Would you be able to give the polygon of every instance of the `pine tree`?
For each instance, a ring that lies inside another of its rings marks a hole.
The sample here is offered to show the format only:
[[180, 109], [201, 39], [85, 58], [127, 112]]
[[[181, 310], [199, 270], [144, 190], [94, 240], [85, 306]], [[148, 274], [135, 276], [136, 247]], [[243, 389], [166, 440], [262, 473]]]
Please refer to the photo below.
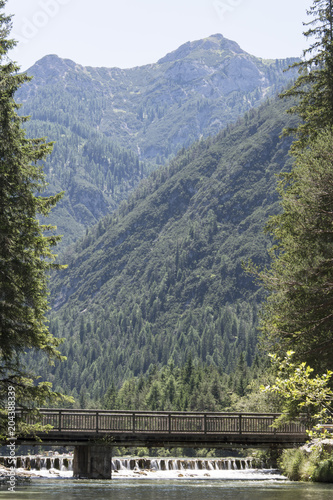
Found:
[[266, 288], [270, 293], [264, 308], [261, 324], [269, 349], [282, 355], [289, 350], [294, 350], [297, 361], [305, 361], [319, 372], [333, 367], [333, 206], [333, 130], [319, 132], [317, 138], [306, 149], [297, 153], [295, 165], [291, 173], [284, 175], [279, 184], [279, 191], [282, 198], [283, 213], [272, 217], [266, 228], [278, 242], [271, 250], [272, 260], [271, 269], [260, 272], [260, 278]]
[[304, 53], [308, 58], [298, 63], [300, 75], [295, 84], [283, 96], [296, 96], [296, 104], [290, 109], [290, 113], [297, 113], [302, 121], [296, 130], [296, 139], [291, 150], [295, 160], [292, 171], [281, 176], [278, 190], [281, 197], [282, 213], [271, 218], [266, 229], [273, 237], [276, 243], [271, 250], [272, 263], [270, 268], [257, 274], [269, 293], [263, 312], [261, 323], [266, 348], [283, 357], [287, 351], [294, 350], [296, 361], [307, 362], [320, 373], [333, 367], [333, 266], [333, 75], [333, 0], [314, 0], [313, 5], [307, 13], [314, 18], [308, 23], [309, 29], [304, 33], [306, 37], [314, 36], [316, 41]]
[[[57, 348], [60, 342], [50, 334], [46, 325], [45, 314], [48, 308], [47, 295], [47, 274], [51, 268], [62, 267], [55, 264], [52, 248], [60, 238], [53, 233], [55, 228], [48, 225], [41, 225], [38, 219], [38, 215], [46, 216], [62, 195], [44, 197], [39, 194], [45, 187], [44, 175], [40, 162], [51, 152], [52, 146], [41, 139], [27, 139], [23, 127], [27, 118], [18, 116], [18, 106], [14, 100], [15, 91], [29, 79], [25, 74], [18, 74], [19, 67], [8, 59], [7, 52], [17, 43], [8, 38], [11, 27], [11, 16], [6, 16], [3, 11], [7, 0], [0, 0], [0, 394], [1, 408], [5, 407], [9, 386], [15, 392], [16, 404], [21, 406], [44, 403], [46, 398], [57, 397], [48, 383], [34, 384], [33, 377], [25, 367], [24, 356], [27, 350], [42, 350], [51, 358], [61, 358]], [[45, 236], [43, 231], [49, 231], [49, 235]]]
[[328, 125], [333, 125], [333, 0], [314, 0], [312, 6], [306, 13], [313, 18], [307, 23], [302, 23], [309, 28], [304, 33], [306, 38], [314, 37], [315, 41], [308, 48], [303, 51], [303, 60], [292, 65], [291, 68], [298, 68], [299, 76], [292, 87], [283, 93], [279, 97], [291, 97], [295, 99], [295, 104], [289, 109], [289, 113], [296, 114], [301, 118], [301, 122], [296, 129], [288, 129], [286, 133], [296, 133], [296, 140], [292, 146], [292, 151], [299, 147], [304, 148], [308, 141], [316, 137], [317, 133]]

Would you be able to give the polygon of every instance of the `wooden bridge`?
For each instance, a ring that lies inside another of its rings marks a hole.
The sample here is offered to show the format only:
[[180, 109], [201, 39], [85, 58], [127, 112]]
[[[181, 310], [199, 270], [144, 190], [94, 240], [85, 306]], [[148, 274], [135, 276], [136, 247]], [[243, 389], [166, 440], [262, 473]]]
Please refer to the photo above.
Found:
[[[52, 425], [52, 429], [46, 433], [38, 433], [44, 444], [53, 445], [73, 445], [86, 444], [107, 439], [114, 446], [176, 447], [212, 447], [216, 448], [231, 447], [262, 447], [274, 445], [280, 445], [286, 447], [305, 442], [306, 438], [305, 426], [298, 422], [286, 425], [278, 429], [273, 428], [272, 425], [278, 414], [210, 412], [169, 412], [86, 410], [60, 409], [41, 409], [42, 425]], [[34, 442], [35, 438], [29, 436], [18, 439], [22, 444]], [[27, 416], [26, 423], [34, 423]]]
[[[116, 446], [128, 447], [133, 446], [156, 447], [225, 448], [250, 447], [267, 448], [271, 447], [285, 448], [303, 444], [307, 438], [305, 427], [300, 421], [276, 429], [271, 426], [279, 414], [190, 412], [165, 412], [53, 409], [40, 409], [42, 424], [52, 426], [51, 431], [36, 433], [44, 445], [66, 445], [75, 447], [74, 460], [74, 474], [80, 477], [103, 478], [111, 476], [111, 447]], [[38, 444], [35, 436], [18, 437], [17, 442], [23, 444]], [[28, 416], [24, 419], [29, 423], [34, 423]]]

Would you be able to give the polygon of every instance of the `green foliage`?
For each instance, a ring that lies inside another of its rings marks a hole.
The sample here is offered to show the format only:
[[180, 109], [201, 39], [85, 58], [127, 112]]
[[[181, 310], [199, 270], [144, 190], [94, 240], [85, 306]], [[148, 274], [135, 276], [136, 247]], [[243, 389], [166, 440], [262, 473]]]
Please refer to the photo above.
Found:
[[318, 482], [333, 483], [333, 456], [329, 459], [320, 461], [318, 465], [312, 473], [312, 475], [311, 479], [316, 482]]
[[305, 361], [317, 371], [322, 372], [332, 367], [332, 325], [331, 306], [333, 294], [332, 281], [332, 251], [333, 175], [333, 138], [331, 129], [320, 133], [315, 141], [306, 149], [297, 153], [295, 157], [295, 165], [291, 173], [283, 175], [279, 187], [283, 212], [271, 218], [266, 229], [278, 242], [270, 251], [272, 261], [270, 269], [259, 272], [259, 277], [270, 294], [264, 307], [261, 325], [269, 350], [282, 354], [290, 349], [294, 351], [298, 360]]
[[279, 466], [283, 474], [285, 474], [291, 481], [302, 481], [325, 482], [329, 483], [333, 482], [333, 458], [331, 454], [322, 447], [319, 442], [317, 445], [313, 446], [309, 450], [301, 449], [292, 449], [284, 450], [279, 461]]
[[284, 450], [279, 463], [282, 473], [286, 475], [290, 480], [294, 481], [298, 481], [302, 479], [300, 471], [301, 467], [304, 466], [305, 460], [305, 454], [299, 449], [294, 449], [292, 450]]
[[[264, 368], [257, 364], [251, 369], [244, 360], [244, 356], [242, 354], [232, 375], [224, 373], [216, 367], [200, 363], [194, 364], [190, 356], [182, 367], [176, 367], [172, 361], [158, 371], [156, 366], [152, 365], [145, 376], [130, 378], [123, 383], [120, 388], [116, 389], [114, 384], [110, 385], [102, 400], [103, 407], [107, 409], [178, 411], [238, 411], [240, 402], [246, 399], [252, 388], [248, 384], [249, 380], [263, 377]], [[263, 407], [257, 402], [256, 411], [265, 411]], [[242, 391], [240, 394], [239, 382], [242, 378], [243, 382]], [[244, 411], [255, 411], [248, 408]]]
[[297, 364], [292, 362], [293, 351], [289, 351], [282, 360], [276, 354], [271, 356], [277, 375], [273, 384], [260, 389], [266, 393], [277, 395], [281, 398], [282, 415], [276, 419], [274, 424], [278, 426], [303, 416], [309, 429], [312, 429], [314, 425], [323, 424], [332, 417], [333, 409], [331, 404], [333, 393], [332, 389], [328, 385], [333, 374], [332, 370], [320, 375], [313, 376], [313, 369], [304, 362]]
[[283, 93], [280, 97], [296, 97], [296, 102], [288, 112], [296, 113], [302, 120], [296, 129], [292, 129], [296, 134], [297, 139], [292, 146], [292, 150], [303, 149], [309, 141], [313, 140], [322, 129], [333, 124], [333, 0], [315, 0], [307, 13], [314, 18], [309, 22], [304, 24], [310, 27], [303, 33], [307, 38], [314, 37], [315, 41], [304, 51], [304, 58], [299, 62], [294, 63], [292, 68], [298, 67], [299, 76], [293, 86]]
[[[59, 398], [59, 394], [52, 392], [50, 384], [41, 382], [38, 386], [33, 384], [34, 374], [27, 370], [25, 352], [29, 350], [43, 351], [49, 358], [63, 359], [57, 348], [61, 341], [51, 335], [46, 325], [45, 315], [48, 308], [47, 295], [47, 273], [52, 269], [61, 267], [53, 262], [56, 256], [51, 251], [60, 238], [54, 234], [54, 227], [50, 225], [41, 225], [37, 219], [37, 215], [46, 216], [62, 195], [47, 197], [38, 195], [45, 188], [45, 180], [40, 162], [50, 153], [52, 146], [41, 139], [27, 139], [22, 125], [27, 119], [18, 116], [14, 95], [18, 87], [30, 79], [26, 75], [17, 73], [18, 67], [7, 59], [7, 51], [16, 43], [7, 39], [11, 25], [10, 17], [4, 15], [5, 1], [0, 1], [0, 89], [0, 283], [0, 369], [1, 435], [6, 427], [4, 410], [9, 390], [17, 405], [24, 406]], [[49, 236], [43, 235], [48, 231]]]
[[332, 153], [333, 97], [333, 4], [331, 0], [315, 0], [308, 13], [314, 18], [307, 24], [311, 27], [304, 33], [306, 37], [314, 36], [316, 40], [304, 53], [306, 59], [296, 64], [300, 70], [300, 75], [293, 87], [282, 95], [296, 97], [296, 104], [288, 111], [299, 115], [301, 121], [296, 129], [296, 140], [292, 146], [295, 164], [290, 174], [283, 175], [280, 179], [279, 190], [283, 212], [270, 220], [267, 229], [278, 243], [271, 250], [272, 263], [270, 269], [259, 272], [259, 278], [270, 293], [265, 306], [261, 326], [269, 349], [281, 354], [291, 349], [295, 351], [298, 360], [307, 362], [320, 373], [332, 367], [332, 317], [331, 313], [332, 293], [332, 228], [333, 158]]

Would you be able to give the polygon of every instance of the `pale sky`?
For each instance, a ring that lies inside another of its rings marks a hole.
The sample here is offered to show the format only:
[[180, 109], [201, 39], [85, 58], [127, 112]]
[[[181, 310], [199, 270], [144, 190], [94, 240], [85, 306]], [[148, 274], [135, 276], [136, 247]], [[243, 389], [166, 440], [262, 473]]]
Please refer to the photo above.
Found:
[[5, 14], [14, 14], [12, 36], [19, 42], [17, 47], [9, 53], [10, 57], [20, 65], [22, 70], [26, 70], [45, 55], [56, 54], [63, 58], [68, 58], [85, 66], [98, 66], [128, 68], [153, 63], [186, 42], [201, 39], [217, 33], [237, 42], [243, 49], [253, 55], [264, 58], [272, 58], [301, 57], [303, 49], [307, 47], [308, 43], [302, 33], [304, 29], [301, 21], [310, 21], [305, 11], [313, 4], [313, 0], [50, 0], [7, 0]]

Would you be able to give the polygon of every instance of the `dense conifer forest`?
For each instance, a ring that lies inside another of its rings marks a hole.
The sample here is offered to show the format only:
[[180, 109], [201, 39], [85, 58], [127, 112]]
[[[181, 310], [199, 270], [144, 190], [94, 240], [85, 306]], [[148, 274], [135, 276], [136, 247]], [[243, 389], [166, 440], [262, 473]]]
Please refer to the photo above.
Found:
[[170, 362], [180, 368], [191, 358], [195, 367], [199, 364], [213, 367], [229, 375], [243, 356], [246, 366], [250, 369], [257, 354], [257, 337], [258, 311], [263, 295], [251, 276], [247, 276], [242, 266], [249, 259], [263, 265], [267, 260], [267, 247], [271, 244], [262, 232], [267, 217], [279, 211], [274, 174], [287, 168], [290, 139], [282, 139], [279, 134], [288, 120], [283, 103], [275, 99], [248, 113], [243, 120], [212, 138], [197, 142], [188, 150], [183, 150], [166, 166], [151, 174], [116, 212], [103, 219], [62, 256], [69, 268], [52, 277], [51, 286], [53, 311], [50, 316], [50, 329], [53, 335], [67, 338], [61, 350], [68, 360], [51, 369], [51, 379], [57, 388], [73, 395], [77, 400], [86, 396], [93, 401], [101, 399], [112, 382], [118, 388], [127, 378], [144, 376], [155, 365], [159, 370]]

